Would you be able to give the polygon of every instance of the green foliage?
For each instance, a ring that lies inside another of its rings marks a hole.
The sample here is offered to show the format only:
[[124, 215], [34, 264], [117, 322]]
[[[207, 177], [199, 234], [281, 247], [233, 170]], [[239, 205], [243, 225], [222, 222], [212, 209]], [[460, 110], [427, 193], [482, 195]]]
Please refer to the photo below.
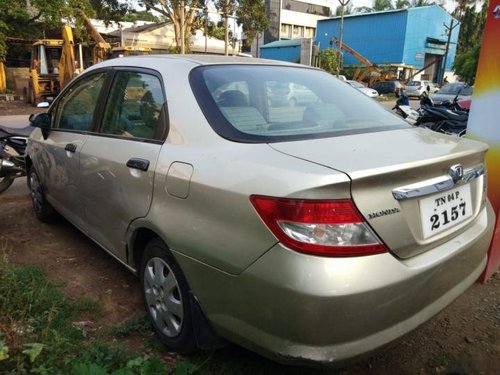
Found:
[[238, 25], [242, 26], [243, 31], [247, 38], [242, 42], [246, 48], [249, 48], [258, 33], [268, 28], [270, 24], [269, 18], [268, 18], [264, 1], [246, 0], [239, 0], [239, 6], [236, 11], [237, 21]]
[[[6, 248], [0, 237], [0, 373], [12, 373], [96, 375], [118, 375], [141, 374], [147, 375], [166, 374], [165, 365], [157, 359], [145, 359], [140, 356], [128, 352], [121, 346], [113, 345], [100, 341], [88, 342], [83, 328], [74, 323], [83, 313], [87, 316], [100, 313], [98, 306], [87, 299], [77, 300], [73, 302], [68, 301], [60, 291], [61, 284], [49, 280], [40, 268], [31, 266], [19, 267], [12, 266], [8, 261], [6, 254]], [[122, 332], [140, 331], [144, 330], [145, 318], [140, 318], [122, 327]]]
[[453, 66], [456, 74], [470, 84], [474, 83], [479, 57], [480, 48], [482, 37], [482, 32], [484, 28], [488, 6], [488, 2], [484, 2], [480, 11], [476, 11], [475, 3], [470, 0], [459, 1], [453, 15], [461, 22], [457, 48], [457, 52]]
[[150, 324], [146, 316], [142, 315], [140, 317], [127, 321], [120, 326], [116, 327], [111, 330], [111, 333], [115, 335], [126, 336], [135, 333], [139, 333], [144, 334], [150, 331]]
[[454, 63], [454, 69], [456, 74], [458, 75], [470, 85], [474, 84], [476, 74], [480, 51], [480, 44], [475, 44], [477, 45], [473, 46], [466, 51], [456, 55]]
[[333, 49], [329, 48], [330, 49], [324, 49], [320, 51], [319, 55], [320, 67], [328, 72], [332, 74], [336, 74], [337, 73], [337, 69], [339, 62], [339, 54], [337, 49]]
[[394, 9], [393, 5], [391, 1], [392, 0], [375, 0], [374, 2], [373, 9], [376, 11], [382, 11]]
[[[348, 5], [344, 6], [344, 15], [348, 15], [353, 13], [353, 5], [351, 4], [346, 4]], [[342, 11], [342, 7], [340, 4], [338, 7], [337, 5], [335, 12], [335, 16], [341, 16]]]

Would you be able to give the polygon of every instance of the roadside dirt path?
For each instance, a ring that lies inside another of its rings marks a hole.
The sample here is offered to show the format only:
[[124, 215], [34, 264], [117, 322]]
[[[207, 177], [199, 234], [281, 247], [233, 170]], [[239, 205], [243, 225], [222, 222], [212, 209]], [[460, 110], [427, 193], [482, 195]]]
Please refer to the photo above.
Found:
[[[6, 245], [11, 261], [18, 264], [39, 264], [51, 278], [64, 281], [64, 291], [69, 297], [85, 296], [99, 303], [103, 311], [102, 317], [96, 322], [99, 329], [116, 326], [128, 320], [142, 315], [143, 308], [140, 296], [138, 279], [70, 224], [63, 220], [51, 225], [39, 223], [32, 212], [25, 179], [18, 179], [8, 191], [0, 195], [0, 250]], [[366, 361], [340, 372], [344, 374], [498, 374], [500, 367], [500, 275], [498, 271], [487, 284], [476, 284], [450, 306], [433, 319], [390, 348]], [[266, 368], [265, 374], [303, 374], [317, 372], [276, 365], [241, 348], [230, 346], [213, 354], [213, 361], [222, 361], [230, 356], [232, 362], [237, 361], [245, 364], [245, 373], [260, 374], [262, 368]], [[136, 350], [141, 350], [143, 337], [128, 338], [125, 344]], [[168, 361], [171, 355], [161, 350], [152, 354]]]

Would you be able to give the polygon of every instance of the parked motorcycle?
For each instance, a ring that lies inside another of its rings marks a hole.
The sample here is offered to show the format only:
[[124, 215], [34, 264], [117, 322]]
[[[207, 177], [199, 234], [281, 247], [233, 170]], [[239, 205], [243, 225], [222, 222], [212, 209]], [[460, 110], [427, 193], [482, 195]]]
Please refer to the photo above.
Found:
[[426, 96], [420, 102], [421, 106], [419, 109], [420, 116], [415, 123], [416, 126], [421, 126], [439, 132], [461, 136], [465, 135], [468, 121], [468, 109], [463, 107], [461, 102], [457, 100], [458, 94], [453, 101], [445, 102], [438, 106], [435, 105], [430, 97]]
[[392, 109], [394, 112], [403, 118], [408, 122], [413, 125], [414, 125], [420, 116], [419, 111], [412, 108], [409, 104], [409, 100], [407, 95], [403, 93], [397, 100], [395, 105]]
[[420, 107], [416, 110], [409, 106], [409, 102], [406, 95], [402, 95], [397, 101], [395, 106], [393, 107], [393, 111], [402, 117], [412, 125], [424, 127], [438, 132], [462, 136], [465, 134], [468, 120], [468, 108], [462, 107], [463, 104], [455, 99], [453, 102], [445, 102], [438, 106], [434, 105], [431, 98], [425, 94], [420, 102]]
[[15, 129], [8, 128], [0, 125], [0, 193], [1, 193], [8, 189], [16, 177], [26, 176], [25, 159], [25, 150], [28, 137], [34, 128], [31, 125], [23, 128]]

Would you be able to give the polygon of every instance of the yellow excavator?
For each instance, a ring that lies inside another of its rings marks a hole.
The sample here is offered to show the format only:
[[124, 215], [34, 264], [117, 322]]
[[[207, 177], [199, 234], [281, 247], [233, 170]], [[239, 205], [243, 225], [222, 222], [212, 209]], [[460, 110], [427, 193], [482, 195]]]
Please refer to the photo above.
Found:
[[[35, 105], [42, 101], [50, 101], [54, 99], [60, 91], [83, 67], [78, 67], [75, 58], [75, 45], [72, 30], [69, 26], [64, 26], [62, 30], [62, 39], [43, 39], [35, 41], [32, 46], [29, 90], [28, 95], [29, 102]], [[95, 43], [92, 49], [92, 64], [108, 59], [111, 53], [111, 46], [102, 37], [92, 24], [90, 20], [82, 10], [78, 12], [88, 33]]]
[[35, 105], [42, 101], [50, 101], [59, 93], [61, 86], [59, 79], [59, 64], [61, 60], [64, 40], [60, 39], [42, 39], [34, 42], [32, 46], [31, 58], [30, 77], [28, 92], [28, 98], [29, 102]]
[[[375, 81], [380, 80], [388, 80], [396, 78], [391, 74], [383, 73], [376, 65], [372, 63], [358, 52], [344, 43], [342, 45], [342, 49], [353, 56], [365, 66], [363, 71], [363, 67], [357, 67], [353, 75], [353, 80], [362, 82], [368, 76], [368, 85], [371, 86]], [[339, 47], [339, 41], [336, 37], [332, 37], [332, 41]]]

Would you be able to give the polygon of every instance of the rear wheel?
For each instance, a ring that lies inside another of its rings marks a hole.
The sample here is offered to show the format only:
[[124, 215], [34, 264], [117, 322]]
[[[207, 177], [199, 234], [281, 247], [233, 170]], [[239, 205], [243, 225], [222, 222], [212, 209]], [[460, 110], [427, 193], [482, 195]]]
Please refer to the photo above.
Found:
[[45, 222], [50, 222], [54, 220], [56, 216], [56, 212], [55, 211], [50, 204], [46, 201], [45, 196], [43, 191], [43, 187], [37, 174], [34, 168], [35, 167], [31, 167], [28, 173], [28, 186], [30, 191], [30, 195], [34, 211], [36, 216], [40, 221]]
[[194, 352], [197, 348], [196, 342], [192, 304], [187, 283], [179, 267], [167, 247], [160, 239], [156, 238], [147, 245], [143, 253], [140, 272], [144, 305], [149, 319], [162, 341], [170, 348], [180, 353]]
[[8, 189], [12, 184], [14, 180], [14, 177], [7, 176], [5, 177], [0, 178], [0, 193], [1, 193]]

